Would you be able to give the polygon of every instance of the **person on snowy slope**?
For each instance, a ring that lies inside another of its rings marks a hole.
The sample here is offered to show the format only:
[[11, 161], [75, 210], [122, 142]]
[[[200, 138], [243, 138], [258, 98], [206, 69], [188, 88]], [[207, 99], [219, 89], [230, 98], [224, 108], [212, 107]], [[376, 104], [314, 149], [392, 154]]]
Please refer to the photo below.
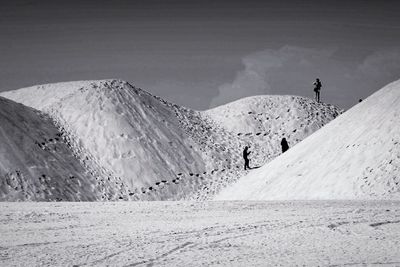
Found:
[[320, 92], [322, 85], [321, 81], [320, 81], [318, 77], [315, 82], [312, 84], [316, 87], [314, 87], [315, 96], [315, 100], [318, 102], [320, 102]]
[[247, 146], [246, 146], [243, 151], [243, 157], [245, 162], [244, 166], [244, 170], [248, 169], [252, 169], [249, 166], [249, 160], [248, 156], [249, 156], [251, 152], [247, 150], [250, 148]]
[[286, 152], [289, 148], [288, 142], [287, 142], [286, 138], [282, 138], [281, 145], [282, 149], [282, 153]]

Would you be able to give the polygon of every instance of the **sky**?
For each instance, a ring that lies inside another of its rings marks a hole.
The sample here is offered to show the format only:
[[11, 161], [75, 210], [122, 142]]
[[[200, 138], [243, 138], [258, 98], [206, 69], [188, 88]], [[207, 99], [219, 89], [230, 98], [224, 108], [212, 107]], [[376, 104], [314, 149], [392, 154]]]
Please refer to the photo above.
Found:
[[383, 1], [357, 0], [348, 1], [300, 0], [270, 0], [266, 1], [208, 0], [196, 1], [184, 0], [98, 0], [94, 1], [18, 0], [11, 1], [1, 0], [0, 9], [0, 92], [33, 85], [64, 81], [118, 78], [178, 104], [201, 110], [220, 105], [247, 96], [262, 94], [286, 94], [313, 97], [312, 84], [317, 76], [323, 83], [321, 94], [322, 101], [347, 109], [388, 83], [400, 78], [400, 2], [388, 0]]

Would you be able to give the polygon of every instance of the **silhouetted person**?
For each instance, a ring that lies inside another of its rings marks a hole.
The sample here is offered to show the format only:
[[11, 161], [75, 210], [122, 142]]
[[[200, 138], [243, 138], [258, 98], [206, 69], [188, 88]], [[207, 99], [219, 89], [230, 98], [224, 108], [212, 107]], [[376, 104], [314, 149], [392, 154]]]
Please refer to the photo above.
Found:
[[314, 87], [315, 96], [315, 100], [318, 102], [320, 102], [320, 93], [322, 85], [322, 84], [318, 77], [315, 82], [312, 84], [316, 87]]
[[286, 152], [289, 148], [288, 142], [287, 142], [286, 138], [282, 138], [281, 145], [282, 149], [282, 153]]
[[364, 100], [361, 99], [359, 99], [359, 103], [360, 103]]
[[246, 146], [243, 151], [243, 157], [245, 162], [244, 166], [244, 170], [249, 169], [251, 169], [249, 165], [249, 161], [248, 156], [249, 156], [251, 152], [247, 150], [250, 148], [247, 146]]

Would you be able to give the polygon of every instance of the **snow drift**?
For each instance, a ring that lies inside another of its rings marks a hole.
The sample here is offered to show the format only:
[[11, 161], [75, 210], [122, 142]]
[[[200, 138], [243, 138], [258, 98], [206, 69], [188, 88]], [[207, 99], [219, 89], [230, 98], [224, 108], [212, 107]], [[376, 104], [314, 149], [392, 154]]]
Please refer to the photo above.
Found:
[[[286, 136], [292, 146], [336, 117], [340, 112], [334, 106], [315, 102], [306, 98], [290, 96], [259, 96], [247, 98], [207, 111], [196, 111], [171, 103], [120, 80], [102, 80], [51, 84], [21, 89], [2, 93], [1, 95], [40, 110], [50, 116], [64, 135], [68, 137], [74, 153], [91, 169], [103, 168], [108, 180], [120, 186], [117, 199], [147, 200], [206, 199], [211, 197], [223, 187], [235, 181], [246, 173], [242, 166], [241, 152], [245, 145], [250, 145], [253, 152], [251, 164], [257, 167], [269, 161], [279, 154], [281, 137]], [[104, 195], [105, 199], [114, 199]], [[101, 178], [97, 183], [104, 183]]]
[[273, 161], [243, 177], [235, 184], [222, 190], [214, 199], [221, 200], [256, 200], [321, 199], [391, 199], [400, 197], [400, 80], [388, 85], [334, 120]]

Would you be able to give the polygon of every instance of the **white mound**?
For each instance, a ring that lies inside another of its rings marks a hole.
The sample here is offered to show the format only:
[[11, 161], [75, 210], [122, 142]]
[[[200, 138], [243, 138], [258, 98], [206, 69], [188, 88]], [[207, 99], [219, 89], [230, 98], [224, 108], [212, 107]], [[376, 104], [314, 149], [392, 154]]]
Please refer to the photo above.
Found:
[[222, 127], [238, 135], [251, 135], [255, 133], [270, 135], [277, 135], [277, 140], [272, 145], [276, 146], [283, 135], [291, 140], [293, 145], [318, 129], [339, 115], [339, 111], [335, 106], [322, 103], [318, 103], [308, 98], [296, 96], [263, 95], [249, 97], [208, 110], [203, 113]]
[[273, 161], [243, 177], [235, 184], [224, 189], [215, 199], [220, 200], [251, 200], [326, 199], [387, 199], [400, 198], [400, 80], [388, 85], [342, 115]]
[[48, 117], [33, 109], [7, 99], [0, 97], [0, 200], [33, 200], [37, 201], [50, 200], [67, 200], [71, 201], [86, 200], [101, 200], [101, 190], [96, 185], [96, 177], [86, 171], [83, 165], [74, 155], [68, 146], [64, 143], [63, 138], [56, 127]]
[[[252, 145], [252, 166], [260, 165], [275, 157], [280, 149], [279, 141], [284, 135], [292, 146], [337, 116], [340, 111], [331, 105], [319, 104], [311, 100], [293, 96], [267, 97], [260, 96], [246, 99], [204, 112], [195, 111], [170, 103], [132, 86], [127, 82], [115, 80], [65, 83], [33, 87], [2, 93], [6, 97], [41, 110], [50, 116], [57, 124], [61, 132], [68, 136], [75, 153], [93, 170], [100, 166], [111, 176], [106, 180], [114, 181], [121, 186], [119, 199], [152, 199], [161, 200], [184, 199], [203, 199], [210, 198], [222, 187], [235, 181], [246, 173], [243, 169], [242, 157], [241, 153], [245, 145]], [[221, 118], [233, 115], [226, 124]]]
[[65, 97], [75, 92], [79, 89], [92, 83], [94, 81], [72, 81], [70, 82], [66, 82], [54, 83], [50, 84], [38, 85], [0, 93], [1, 96], [11, 99], [30, 107], [40, 110], [42, 110], [61, 100]]

